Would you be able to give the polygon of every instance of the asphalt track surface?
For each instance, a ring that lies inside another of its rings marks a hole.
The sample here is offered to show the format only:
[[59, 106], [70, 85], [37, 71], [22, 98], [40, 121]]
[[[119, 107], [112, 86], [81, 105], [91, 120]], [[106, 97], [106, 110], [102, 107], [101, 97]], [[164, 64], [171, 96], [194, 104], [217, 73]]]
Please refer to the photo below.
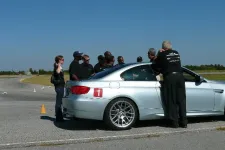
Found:
[[[20, 78], [0, 79], [0, 149], [8, 148], [25, 149], [95, 149], [173, 149], [224, 149], [225, 133], [224, 131], [217, 131], [217, 128], [221, 127], [225, 127], [224, 117], [213, 117], [189, 119], [188, 129], [173, 129], [164, 127], [164, 121], [162, 120], [140, 122], [132, 129], [124, 131], [111, 131], [107, 129], [101, 121], [81, 120], [68, 120], [63, 123], [54, 123], [54, 108], [55, 92], [53, 87], [50, 88], [37, 85], [31, 85], [20, 83]], [[40, 115], [40, 108], [43, 103], [45, 105], [47, 113], [44, 115]], [[178, 140], [182, 143], [177, 143]], [[6, 94], [1, 94], [5, 92]]]

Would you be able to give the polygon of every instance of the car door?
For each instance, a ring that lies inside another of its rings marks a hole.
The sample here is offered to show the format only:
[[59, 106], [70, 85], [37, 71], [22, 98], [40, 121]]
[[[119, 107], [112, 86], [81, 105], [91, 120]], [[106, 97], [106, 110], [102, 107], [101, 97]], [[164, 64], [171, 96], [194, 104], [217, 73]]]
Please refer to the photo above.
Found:
[[151, 116], [149, 115], [160, 113], [162, 113], [162, 108], [159, 97], [158, 97], [156, 89], [156, 85], [157, 81], [155, 76], [149, 65], [141, 65], [143, 66], [138, 66], [127, 70], [121, 74], [121, 78], [125, 81], [120, 82], [120, 90], [126, 89], [122, 92], [132, 97], [138, 105], [140, 110], [142, 110], [142, 114], [142, 119], [146, 119]]
[[[203, 111], [212, 111], [214, 108], [214, 92], [210, 85], [210, 84], [205, 81], [200, 83], [201, 82], [196, 82], [196, 77], [197, 75], [190, 71], [184, 68], [183, 69], [183, 74], [185, 79], [186, 93], [186, 104], [187, 112], [190, 113], [195, 113]], [[163, 98], [161, 88], [160, 90], [161, 85], [158, 81], [156, 84], [156, 89], [158, 94], [160, 98], [160, 101], [163, 102], [162, 100]]]
[[183, 69], [183, 74], [185, 79], [186, 91], [187, 110], [187, 111], [191, 113], [191, 112], [208, 111], [212, 111], [214, 108], [214, 92], [210, 84], [205, 81], [201, 82], [196, 82], [196, 77], [197, 75], [191, 72], [186, 69]]

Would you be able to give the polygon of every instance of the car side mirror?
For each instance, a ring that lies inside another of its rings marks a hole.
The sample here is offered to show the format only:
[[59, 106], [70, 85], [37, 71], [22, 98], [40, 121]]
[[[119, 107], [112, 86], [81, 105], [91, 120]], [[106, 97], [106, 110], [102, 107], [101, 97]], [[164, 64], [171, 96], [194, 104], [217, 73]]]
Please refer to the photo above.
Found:
[[202, 83], [204, 80], [204, 78], [200, 76], [196, 76], [196, 82]]

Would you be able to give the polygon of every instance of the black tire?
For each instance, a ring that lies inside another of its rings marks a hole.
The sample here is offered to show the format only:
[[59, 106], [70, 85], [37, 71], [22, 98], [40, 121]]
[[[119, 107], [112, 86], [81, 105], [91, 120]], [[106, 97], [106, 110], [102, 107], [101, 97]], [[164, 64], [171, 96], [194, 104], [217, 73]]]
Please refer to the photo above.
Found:
[[[134, 102], [133, 101], [126, 98], [118, 98], [113, 100], [107, 105], [107, 106], [104, 113], [104, 121], [108, 128], [114, 130], [125, 130], [129, 129], [134, 126], [134, 125], [136, 122], [138, 118], [138, 110]], [[133, 121], [130, 122], [128, 126], [124, 127], [119, 127], [117, 126], [111, 121], [110, 116], [110, 110], [113, 106], [115, 104], [118, 102], [120, 102], [121, 101], [126, 102], [128, 105], [128, 103], [134, 108], [132, 109], [134, 113]]]

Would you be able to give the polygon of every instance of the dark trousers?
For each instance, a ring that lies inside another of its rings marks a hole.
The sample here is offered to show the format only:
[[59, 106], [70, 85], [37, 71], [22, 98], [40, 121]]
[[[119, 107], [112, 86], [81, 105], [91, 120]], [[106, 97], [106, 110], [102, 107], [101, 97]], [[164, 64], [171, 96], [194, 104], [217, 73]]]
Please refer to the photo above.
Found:
[[173, 123], [178, 124], [179, 122], [183, 124], [187, 124], [186, 111], [186, 96], [185, 81], [182, 73], [172, 73], [167, 75], [163, 76], [164, 80], [163, 88], [165, 107], [165, 112], [167, 119], [171, 120]]
[[160, 95], [162, 103], [162, 105], [164, 112], [164, 118], [169, 118], [167, 116], [168, 112], [166, 110], [166, 104], [167, 106], [166, 102], [164, 90], [165, 90], [164, 87], [164, 82], [163, 81], [159, 81], [160, 85], [161, 85], [160, 90]]
[[64, 87], [57, 87], [55, 88], [56, 94], [56, 99], [55, 108], [55, 112], [56, 118], [60, 118], [61, 120], [62, 116], [62, 108], [61, 107], [62, 103], [62, 99], [64, 95]]

